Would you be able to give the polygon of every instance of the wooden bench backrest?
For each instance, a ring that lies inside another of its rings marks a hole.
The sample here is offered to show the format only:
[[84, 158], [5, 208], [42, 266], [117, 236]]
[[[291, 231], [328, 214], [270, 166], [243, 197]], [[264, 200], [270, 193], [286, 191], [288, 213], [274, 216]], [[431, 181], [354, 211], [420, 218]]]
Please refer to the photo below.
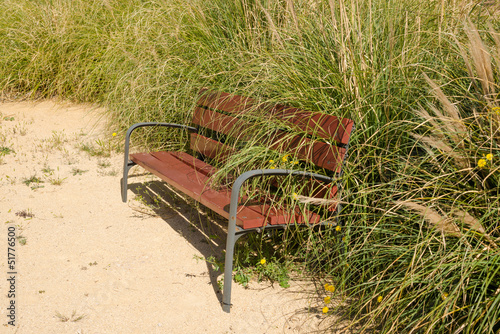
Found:
[[[299, 134], [292, 134], [283, 128], [277, 129], [268, 137], [269, 143], [263, 143], [280, 152], [288, 153], [298, 158], [312, 163], [318, 166], [337, 173], [341, 173], [342, 163], [346, 154], [350, 135], [354, 124], [352, 120], [316, 112], [305, 111], [297, 108], [259, 103], [253, 99], [229, 94], [202, 90], [197, 106], [194, 111], [193, 123], [197, 125], [228, 136], [236, 136], [245, 141], [251, 134], [251, 122], [241, 116], [250, 115], [260, 115], [279, 121], [294, 132]], [[211, 158], [216, 159], [225, 159], [234, 153], [235, 149], [213, 139], [197, 134], [191, 134], [191, 149]]]

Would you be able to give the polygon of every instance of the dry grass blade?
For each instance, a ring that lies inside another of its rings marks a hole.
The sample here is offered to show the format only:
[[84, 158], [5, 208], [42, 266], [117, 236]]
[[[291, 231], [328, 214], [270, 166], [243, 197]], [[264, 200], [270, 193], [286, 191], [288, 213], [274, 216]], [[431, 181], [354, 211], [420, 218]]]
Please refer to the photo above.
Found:
[[489, 32], [491, 37], [492, 37], [495, 42], [496, 50], [496, 54], [493, 55], [494, 59], [496, 63], [497, 68], [500, 68], [500, 34], [495, 31], [491, 24], [492, 23], [488, 23]]
[[299, 24], [298, 26], [298, 21], [296, 13], [294, 4], [292, 0], [286, 0], [288, 9], [291, 14], [294, 24], [295, 28], [297, 31], [297, 33], [300, 33]]
[[482, 234], [488, 241], [493, 248], [497, 248], [498, 246], [492, 239], [488, 233], [486, 231], [483, 226], [479, 221], [479, 220], [468, 213], [460, 210], [457, 210], [452, 213], [456, 218], [460, 220], [466, 225], [470, 227], [471, 229], [476, 231]]
[[[439, 138], [431, 136], [427, 136], [419, 135], [414, 133], [410, 133], [410, 135], [427, 146], [427, 148], [433, 147], [441, 152], [446, 154], [453, 158], [457, 166], [464, 168], [470, 167], [469, 160], [455, 152], [452, 147], [448, 145], [442, 140]], [[428, 151], [432, 154], [432, 151]]]
[[459, 228], [455, 225], [449, 217], [443, 216], [433, 209], [419, 204], [414, 202], [406, 201], [396, 201], [395, 203], [398, 205], [403, 206], [418, 213], [433, 226], [434, 226], [443, 233], [452, 236], [461, 237], [462, 235]]
[[320, 205], [345, 204], [345, 202], [343, 202], [338, 199], [327, 199], [317, 198], [299, 195], [297, 195], [297, 201], [300, 203], [307, 204]]
[[274, 41], [275, 40], [283, 47], [284, 45], [282, 40], [273, 21], [272, 17], [269, 11], [267, 10], [262, 6], [261, 5], [261, 9], [264, 13], [268, 22], [270, 30], [271, 30]]
[[338, 31], [338, 29], [337, 25], [338, 25], [335, 15], [335, 7], [334, 0], [329, 0], [330, 12], [331, 12], [332, 22], [333, 26], [336, 31]]
[[437, 84], [424, 73], [424, 77], [429, 84], [433, 90], [433, 92], [436, 97], [442, 104], [448, 116], [457, 121], [461, 124], [462, 120], [458, 112], [458, 109], [450, 102], [448, 98]]
[[[442, 132], [438, 130], [442, 127], [440, 125], [437, 121], [436, 123], [436, 118], [429, 115], [429, 114], [426, 110], [421, 107], [420, 109], [416, 110], [414, 110], [414, 112], [425, 120], [424, 124], [428, 122], [429, 123], [433, 126], [436, 131], [433, 131], [433, 135], [442, 139], [444, 138]], [[421, 123], [420, 125], [416, 127], [418, 127], [422, 125]]]
[[471, 21], [469, 20], [464, 29], [468, 37], [470, 44], [470, 50], [472, 59], [477, 73], [481, 82], [483, 90], [484, 95], [488, 96], [490, 94], [494, 93], [494, 83], [493, 72], [491, 64], [491, 57], [489, 52], [483, 42], [479, 34], [477, 29]]
[[467, 130], [461, 119], [457, 120], [449, 117], [445, 117], [436, 107], [431, 105], [430, 108], [436, 115], [443, 125], [441, 125], [435, 129], [440, 130], [444, 127], [448, 130], [447, 134], [456, 145], [462, 148], [464, 147], [463, 140], [464, 136], [467, 132]]

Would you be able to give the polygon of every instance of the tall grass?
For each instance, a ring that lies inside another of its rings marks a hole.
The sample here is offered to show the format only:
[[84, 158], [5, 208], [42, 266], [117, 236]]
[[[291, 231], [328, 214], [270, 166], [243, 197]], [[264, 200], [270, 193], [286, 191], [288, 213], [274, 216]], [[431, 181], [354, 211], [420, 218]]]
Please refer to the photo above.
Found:
[[[42, 97], [59, 96], [79, 101], [93, 101], [107, 106], [119, 129], [144, 119], [187, 122], [200, 86], [352, 118], [357, 124], [345, 173], [342, 217], [348, 227], [344, 235], [345, 252], [338, 256], [340, 245], [333, 234], [303, 234], [284, 240], [277, 252], [303, 261], [315, 274], [336, 285], [338, 295], [346, 298], [345, 314], [357, 330], [390, 333], [477, 333], [498, 331], [500, 311], [499, 150], [500, 86], [500, 8], [494, 1], [332, 0], [275, 1], [263, 0], [164, 1], [16, 1], [6, 0], [0, 3], [0, 89], [4, 93]], [[266, 155], [253, 149], [236, 156], [238, 166], [255, 164], [255, 157]]]

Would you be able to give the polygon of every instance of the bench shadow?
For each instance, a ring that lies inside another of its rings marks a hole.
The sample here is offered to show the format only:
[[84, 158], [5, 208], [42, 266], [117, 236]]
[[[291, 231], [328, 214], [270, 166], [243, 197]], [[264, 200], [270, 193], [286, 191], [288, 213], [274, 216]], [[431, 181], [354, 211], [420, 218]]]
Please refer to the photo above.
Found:
[[[226, 247], [227, 225], [227, 221], [222, 217], [171, 188], [162, 181], [147, 181], [138, 183], [129, 183], [128, 187], [142, 204], [153, 211], [155, 215], [159, 216], [187, 241], [202, 254], [204, 260], [207, 266], [207, 270], [212, 287], [222, 309], [222, 292], [219, 288], [217, 277], [223, 273], [223, 267], [219, 270], [215, 270], [213, 265], [206, 259], [213, 259], [219, 263], [224, 263], [224, 252]], [[176, 215], [176, 219], [171, 218]], [[134, 179], [133, 175], [130, 179]]]
[[[216, 278], [223, 273], [223, 267], [216, 271], [213, 265], [205, 259], [215, 258], [223, 263], [226, 245], [227, 229], [227, 220], [214, 212], [172, 188], [162, 181], [157, 180], [133, 183], [133, 179], [139, 177], [132, 174], [128, 188], [145, 207], [145, 211], [151, 209], [154, 214], [162, 219], [196, 249], [201, 253], [206, 264], [211, 286], [222, 310], [222, 294]], [[334, 333], [354, 333], [349, 325], [350, 321], [348, 306], [338, 305], [336, 309], [337, 319], [329, 329]], [[322, 313], [321, 307], [311, 308], [310, 306], [295, 311], [289, 317], [301, 315], [305, 317], [312, 314], [319, 318]], [[322, 290], [322, 283], [318, 280], [312, 280], [316, 287], [314, 291]], [[173, 215], [177, 219], [172, 219]]]

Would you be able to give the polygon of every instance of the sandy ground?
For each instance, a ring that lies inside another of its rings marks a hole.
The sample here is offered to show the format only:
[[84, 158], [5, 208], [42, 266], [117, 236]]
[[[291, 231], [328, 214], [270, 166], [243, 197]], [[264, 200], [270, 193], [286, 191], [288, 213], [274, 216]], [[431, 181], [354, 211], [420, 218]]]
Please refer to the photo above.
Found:
[[[123, 156], [113, 152], [108, 156], [98, 156], [110, 152], [109, 146], [121, 142], [120, 135], [114, 139], [101, 110], [91, 106], [63, 104], [53, 101], [0, 103], [0, 269], [3, 274], [0, 303], [0, 333], [295, 333], [310, 333], [327, 326], [321, 313], [321, 299], [310, 282], [293, 281], [287, 290], [266, 282], [252, 282], [248, 290], [233, 282], [232, 302], [234, 307], [229, 315], [220, 308], [221, 295], [216, 282], [223, 275], [202, 259], [211, 256], [220, 257], [224, 248], [225, 233], [216, 225], [207, 224], [208, 217], [183, 201], [154, 178], [135, 167], [130, 173], [140, 175], [130, 179], [128, 204], [121, 202], [119, 183]], [[15, 230], [14, 267], [8, 268], [8, 230]], [[164, 201], [148, 206], [143, 203], [151, 192], [160, 192]], [[15, 327], [9, 325], [9, 306], [15, 301]], [[153, 179], [149, 187], [140, 186], [139, 180]], [[15, 298], [9, 298], [9, 290], [15, 294]]]

